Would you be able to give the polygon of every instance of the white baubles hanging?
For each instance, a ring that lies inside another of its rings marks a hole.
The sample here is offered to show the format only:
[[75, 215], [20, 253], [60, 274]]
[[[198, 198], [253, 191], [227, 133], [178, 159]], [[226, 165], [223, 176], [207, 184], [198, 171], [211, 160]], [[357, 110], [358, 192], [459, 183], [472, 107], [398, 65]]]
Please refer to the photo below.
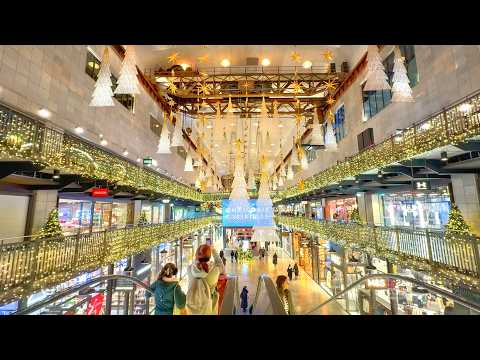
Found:
[[337, 144], [335, 135], [333, 131], [333, 125], [331, 124], [327, 121], [327, 127], [325, 137], [325, 150], [331, 152], [332, 152], [337, 150]]
[[101, 64], [94, 90], [92, 95], [92, 99], [89, 106], [98, 107], [114, 106], [111, 76], [110, 67], [108, 46], [106, 46], [104, 50]]
[[180, 112], [177, 112], [175, 125], [174, 130], [172, 135], [171, 146], [173, 147], [177, 147], [182, 146], [184, 145], [183, 140], [183, 134], [182, 129], [183, 125], [182, 124], [183, 122], [182, 117]]
[[388, 82], [388, 78], [385, 72], [385, 69], [383, 65], [379, 54], [377, 45], [368, 45], [367, 64], [367, 80], [363, 90], [366, 91], [388, 90], [391, 88]]
[[294, 176], [293, 168], [291, 164], [288, 167], [287, 174], [286, 178], [288, 179], [286, 180], [293, 180]]
[[171, 154], [170, 147], [170, 137], [165, 114], [164, 116], [164, 120], [160, 137], [158, 146], [157, 151], [158, 154]]
[[135, 59], [135, 49], [133, 45], [127, 45], [125, 52], [125, 56], [123, 60], [117, 87], [114, 92], [116, 94], [138, 94], [140, 93], [138, 84], [136, 62]]
[[312, 130], [312, 137], [310, 143], [311, 145], [315, 145], [319, 146], [324, 145], [324, 138], [322, 126], [319, 122], [318, 114], [315, 108], [314, 111], [314, 116]]
[[394, 63], [392, 82], [393, 82], [392, 89], [392, 93], [393, 93], [391, 101], [394, 102], [413, 102], [414, 100], [412, 96], [412, 90], [409, 84], [410, 82], [409, 77], [408, 79], [407, 71], [404, 65], [404, 59], [401, 54], [397, 54], [395, 58]]
[[193, 160], [190, 151], [187, 151], [187, 154], [185, 162], [184, 171], [187, 172], [192, 172], [194, 170], [193, 167]]

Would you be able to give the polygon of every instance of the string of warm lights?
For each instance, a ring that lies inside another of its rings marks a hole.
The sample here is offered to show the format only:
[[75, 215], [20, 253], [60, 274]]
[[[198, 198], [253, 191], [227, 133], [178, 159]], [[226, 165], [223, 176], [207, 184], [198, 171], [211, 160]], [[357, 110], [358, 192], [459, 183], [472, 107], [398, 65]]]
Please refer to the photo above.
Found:
[[358, 224], [341, 224], [333, 222], [323, 222], [303, 217], [275, 216], [276, 224], [281, 224], [298, 230], [316, 235], [344, 246], [362, 249], [368, 253], [412, 269], [429, 273], [430, 276], [440, 280], [447, 280], [457, 284], [463, 284], [480, 289], [480, 278], [475, 265], [475, 247], [479, 246], [480, 239], [462, 234], [452, 235], [449, 241], [436, 238], [436, 261], [421, 256], [421, 246], [416, 246], [407, 251], [411, 252], [416, 250], [416, 254], [407, 253], [398, 248], [394, 250], [391, 245], [391, 239], [395, 238], [395, 229], [379, 229], [371, 226]]
[[60, 239], [52, 238], [28, 242], [17, 243], [0, 247], [0, 303], [4, 303], [30, 294], [37, 290], [50, 287], [72, 278], [77, 274], [99, 268], [157, 245], [163, 242], [171, 241], [212, 225], [219, 221], [218, 216], [210, 216], [169, 223], [143, 226], [72, 236], [66, 236]]

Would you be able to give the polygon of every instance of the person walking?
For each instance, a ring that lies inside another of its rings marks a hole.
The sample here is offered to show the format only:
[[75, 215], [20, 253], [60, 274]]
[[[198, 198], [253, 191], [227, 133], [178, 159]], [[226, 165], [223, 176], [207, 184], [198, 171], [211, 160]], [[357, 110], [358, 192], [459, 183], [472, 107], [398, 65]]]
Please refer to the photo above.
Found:
[[276, 251], [273, 256], [273, 264], [276, 266], [277, 265], [278, 257], [276, 253]]
[[288, 281], [286, 276], [284, 275], [279, 275], [276, 280], [277, 291], [284, 308], [287, 315], [293, 315], [295, 314], [293, 306], [292, 298], [291, 297], [291, 293], [288, 288]]
[[219, 254], [220, 258], [223, 258], [224, 256], [224, 251], [222, 250], [220, 250]]
[[234, 254], [235, 256], [234, 250], [231, 250], [230, 254], [231, 258], [231, 262], [233, 263], [234, 259]]
[[293, 272], [293, 267], [292, 269], [291, 264], [289, 264], [287, 270], [288, 277], [290, 281], [292, 280]]
[[240, 307], [241, 307], [244, 313], [245, 313], [248, 307], [248, 293], [247, 286], [244, 286], [240, 295], [241, 303]]
[[235, 259], [235, 262], [238, 263], [238, 251], [236, 250], [234, 255]]
[[[217, 284], [220, 274], [224, 273], [224, 266], [222, 261], [214, 248], [206, 244], [202, 244], [198, 248], [195, 255], [195, 262], [189, 266], [188, 270], [189, 286], [186, 297], [186, 306], [188, 314], [197, 315], [213, 315], [218, 314], [218, 293], [216, 289]], [[213, 255], [213, 262], [209, 261]]]
[[[180, 310], [180, 314], [185, 314], [186, 300], [186, 296], [179, 285], [176, 277], [178, 270], [174, 263], [168, 263], [163, 266], [160, 272], [157, 280], [150, 285], [150, 291], [154, 294], [155, 304], [155, 315], [174, 315], [174, 307]], [[147, 299], [151, 294], [147, 292]]]
[[226, 264], [227, 261], [225, 257], [221, 257], [221, 259], [225, 268]]
[[299, 273], [299, 268], [297, 264], [298, 263], [295, 263], [293, 268], [295, 276], [295, 279], [298, 279]]

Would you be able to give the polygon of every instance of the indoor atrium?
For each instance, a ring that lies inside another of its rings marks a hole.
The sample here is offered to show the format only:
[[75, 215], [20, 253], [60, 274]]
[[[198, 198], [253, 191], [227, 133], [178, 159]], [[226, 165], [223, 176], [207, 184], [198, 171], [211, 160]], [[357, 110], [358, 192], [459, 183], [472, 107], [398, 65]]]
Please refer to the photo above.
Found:
[[259, 315], [480, 315], [480, 45], [91, 45], [0, 45], [0, 315], [91, 315], [166, 316], [221, 315], [249, 317]]

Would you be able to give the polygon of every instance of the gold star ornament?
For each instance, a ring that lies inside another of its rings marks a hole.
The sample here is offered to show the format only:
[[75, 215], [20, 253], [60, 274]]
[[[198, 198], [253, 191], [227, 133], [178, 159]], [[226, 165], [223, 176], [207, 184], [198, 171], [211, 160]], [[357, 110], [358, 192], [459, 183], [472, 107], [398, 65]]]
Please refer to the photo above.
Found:
[[173, 82], [169, 81], [168, 84], [167, 89], [170, 93], [175, 94], [176, 94], [177, 88], [175, 84]]
[[336, 87], [336, 85], [334, 81], [333, 80], [329, 80], [325, 82], [324, 83], [325, 88], [329, 91], [334, 90]]
[[177, 64], [176, 63], [178, 59], [179, 53], [174, 53], [169, 56], [168, 57], [168, 62], [173, 64]]
[[292, 85], [292, 86], [294, 93], [298, 93], [302, 92], [302, 87], [296, 80]]
[[291, 60], [297, 63], [300, 63], [301, 61], [301, 57], [299, 53], [295, 51], [293, 51], [290, 55]]
[[335, 100], [330, 96], [327, 100], [327, 104], [330, 105], [334, 104], [335, 102]]
[[333, 52], [330, 50], [326, 50], [323, 54], [323, 58], [327, 61], [332, 61], [333, 59]]
[[169, 107], [174, 107], [176, 104], [174, 100], [172, 99], [171, 98], [168, 102], [168, 104], [171, 106]]

